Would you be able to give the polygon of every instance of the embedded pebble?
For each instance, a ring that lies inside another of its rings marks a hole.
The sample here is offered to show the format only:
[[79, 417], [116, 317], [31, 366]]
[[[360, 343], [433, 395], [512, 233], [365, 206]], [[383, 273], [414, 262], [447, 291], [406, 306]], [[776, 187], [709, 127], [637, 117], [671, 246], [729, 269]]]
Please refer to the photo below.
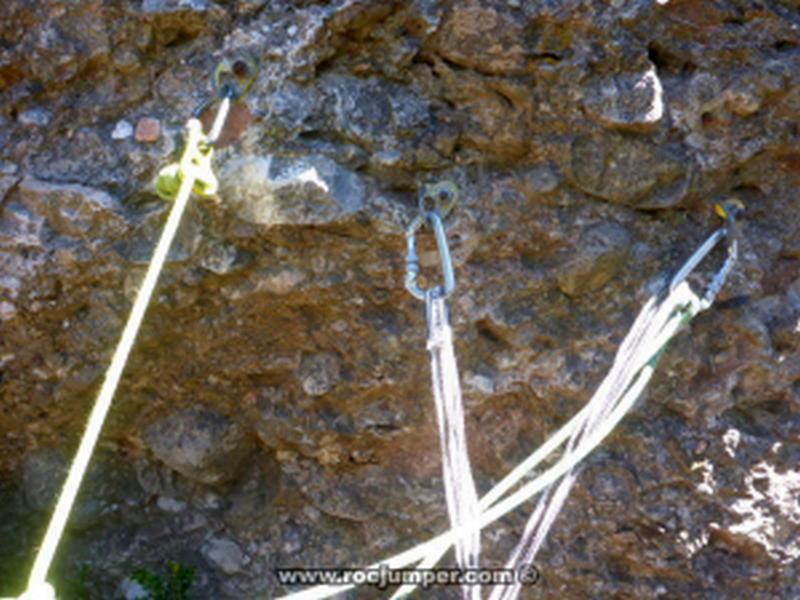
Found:
[[161, 125], [159, 120], [154, 118], [145, 117], [138, 121], [135, 130], [135, 138], [137, 142], [144, 143], [152, 143], [159, 140], [161, 133]]
[[123, 140], [129, 138], [133, 135], [134, 131], [133, 127], [128, 121], [124, 120], [119, 120], [116, 124], [111, 134], [112, 139], [117, 140]]
[[239, 427], [232, 421], [226, 417], [203, 407], [198, 407], [179, 411], [146, 427], [143, 433], [143, 439], [154, 455], [168, 466], [191, 479], [206, 483], [216, 483], [235, 476], [235, 468], [250, 449]]
[[8, 321], [14, 318], [17, 313], [17, 309], [11, 302], [5, 301], [0, 301], [0, 321]]
[[320, 396], [325, 394], [333, 388], [339, 380], [341, 368], [341, 362], [337, 354], [327, 353], [314, 354], [304, 357], [298, 372], [298, 377], [305, 392], [312, 396]]
[[18, 122], [23, 125], [29, 126], [46, 127], [49, 123], [51, 119], [51, 115], [49, 111], [38, 108], [28, 110], [21, 113], [18, 118]]
[[238, 544], [229, 538], [217, 537], [212, 537], [203, 546], [201, 550], [204, 557], [212, 564], [227, 574], [231, 575], [242, 571], [249, 561], [248, 557], [244, 553]]

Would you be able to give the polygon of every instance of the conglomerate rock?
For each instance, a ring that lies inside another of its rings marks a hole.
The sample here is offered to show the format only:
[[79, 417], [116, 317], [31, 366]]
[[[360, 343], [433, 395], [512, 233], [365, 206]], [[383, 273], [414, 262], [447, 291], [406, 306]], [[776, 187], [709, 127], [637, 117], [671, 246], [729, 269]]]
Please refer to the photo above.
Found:
[[[235, 106], [215, 157], [220, 197], [191, 202], [134, 349], [51, 577], [64, 598], [136, 597], [139, 567], [168, 578], [167, 562], [193, 568], [192, 598], [276, 597], [285, 592], [272, 572], [276, 566], [357, 566], [405, 549], [447, 527], [425, 343], [424, 307], [403, 289], [403, 229], [414, 215], [417, 188], [442, 179], [457, 183], [462, 199], [446, 221], [458, 285], [450, 303], [465, 401], [470, 455], [482, 493], [581, 407], [601, 380], [636, 311], [716, 225], [712, 203], [733, 194], [748, 204], [739, 261], [717, 303], [674, 340], [637, 408], [589, 459], [537, 562], [542, 580], [522, 593], [529, 598], [800, 598], [800, 210], [800, 30], [797, 3], [779, 0], [575, 0], [530, 2], [494, 0], [258, 0], [126, 1], [4, 0], [0, 8], [0, 529], [0, 596], [20, 593], [67, 461], [74, 449], [169, 207], [153, 194], [152, 179], [180, 150], [185, 120], [211, 97], [209, 76], [218, 60], [241, 53], [257, 60], [260, 71], [248, 95]], [[524, 525], [524, 511], [504, 519], [484, 537], [484, 563], [502, 564]], [[439, 260], [429, 235], [419, 238], [423, 278], [430, 284]], [[720, 262], [716, 252], [690, 281], [700, 287]], [[457, 589], [439, 589], [418, 597], [457, 597]], [[374, 597], [378, 592], [358, 589], [347, 597]]]

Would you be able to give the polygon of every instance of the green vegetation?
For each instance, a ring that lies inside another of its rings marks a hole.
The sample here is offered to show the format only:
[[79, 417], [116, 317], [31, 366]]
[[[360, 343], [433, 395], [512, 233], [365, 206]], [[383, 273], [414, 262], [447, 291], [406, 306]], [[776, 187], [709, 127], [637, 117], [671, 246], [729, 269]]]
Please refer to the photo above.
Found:
[[164, 576], [156, 574], [144, 568], [137, 569], [130, 578], [140, 584], [148, 594], [147, 600], [187, 600], [194, 576], [194, 568], [184, 566], [171, 560], [167, 562], [168, 573]]
[[82, 564], [79, 568], [75, 576], [67, 578], [64, 582], [64, 587], [61, 591], [61, 597], [71, 600], [88, 600], [90, 597], [88, 587], [91, 569], [88, 564]]

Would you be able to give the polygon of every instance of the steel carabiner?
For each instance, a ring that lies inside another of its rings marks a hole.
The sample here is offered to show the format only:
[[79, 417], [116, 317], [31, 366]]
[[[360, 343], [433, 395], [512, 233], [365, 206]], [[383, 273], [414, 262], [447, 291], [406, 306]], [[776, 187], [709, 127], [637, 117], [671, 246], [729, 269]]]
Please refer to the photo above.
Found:
[[702, 301], [705, 306], [710, 306], [726, 279], [738, 257], [738, 230], [735, 220], [744, 210], [744, 203], [734, 198], [715, 205], [715, 212], [725, 220], [725, 224], [711, 235], [672, 278], [668, 287], [670, 293], [676, 289], [691, 273], [704, 258], [711, 252], [721, 239], [726, 238], [727, 242], [727, 257], [721, 268], [714, 276], [705, 290]]
[[[409, 226], [406, 231], [406, 238], [407, 246], [405, 287], [413, 296], [420, 300], [426, 300], [426, 294], [432, 291], [445, 298], [455, 290], [455, 280], [453, 267], [442, 219], [437, 210], [431, 210], [424, 214], [418, 215]], [[426, 222], [430, 223], [433, 230], [440, 258], [443, 277], [443, 285], [423, 291], [417, 283], [417, 277], [420, 271], [415, 238], [417, 230]]]

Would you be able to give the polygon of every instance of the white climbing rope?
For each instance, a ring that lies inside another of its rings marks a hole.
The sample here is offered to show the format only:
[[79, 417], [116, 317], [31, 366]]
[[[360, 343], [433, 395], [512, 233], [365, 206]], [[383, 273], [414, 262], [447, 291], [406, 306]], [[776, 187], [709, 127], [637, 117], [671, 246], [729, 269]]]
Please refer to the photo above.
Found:
[[[573, 430], [563, 453], [569, 454], [605, 419], [630, 385], [640, 370], [653, 358], [649, 351], [649, 339], [661, 330], [667, 321], [673, 317], [669, 302], [664, 303], [659, 309], [651, 300], [643, 309], [620, 348], [610, 371], [587, 405], [587, 411], [581, 423]], [[555, 489], [548, 489], [540, 497], [533, 514], [526, 525], [522, 536], [506, 565], [508, 569], [518, 569], [525, 565], [533, 564], [535, 558], [577, 478], [577, 474], [572, 471], [567, 473]], [[521, 585], [520, 581], [507, 586], [496, 586], [489, 600], [513, 600], [518, 596]]]
[[[451, 526], [458, 527], [471, 523], [479, 516], [480, 510], [468, 455], [464, 421], [464, 412], [457, 367], [453, 345], [452, 332], [448, 319], [446, 301], [436, 288], [425, 293], [429, 335], [427, 345], [431, 358], [431, 372], [442, 457], [442, 467], [447, 507]], [[474, 570], [480, 567], [480, 532], [476, 531], [457, 540], [455, 547], [457, 565], [463, 570]], [[480, 600], [480, 587], [475, 585], [463, 585], [463, 594], [465, 598]]]
[[[728, 249], [728, 258], [700, 299], [684, 280], [691, 270], [684, 266], [672, 280], [665, 298], [655, 295], [646, 303], [620, 347], [611, 370], [589, 403], [551, 438], [513, 470], [479, 501], [481, 513], [475, 522], [454, 527], [439, 536], [366, 568], [373, 570], [387, 569], [394, 570], [417, 564], [418, 568], [431, 568], [458, 539], [471, 535], [500, 518], [538, 493], [546, 492], [529, 522], [521, 543], [512, 556], [512, 563], [518, 564], [536, 553], [565, 499], [574, 479], [573, 470], [614, 428], [633, 406], [652, 376], [657, 359], [665, 346], [681, 327], [699, 312], [709, 307], [736, 259], [737, 246], [735, 237]], [[351, 582], [341, 585], [318, 586], [284, 596], [288, 600], [310, 600], [330, 597], [355, 587]], [[534, 468], [566, 441], [567, 449], [553, 466], [509, 495], [502, 498]], [[693, 269], [722, 237], [722, 230], [713, 235], [686, 261]], [[414, 585], [403, 585], [393, 597], [400, 597], [414, 590]], [[496, 592], [498, 597], [515, 598], [519, 589]], [[553, 493], [546, 493], [560, 480], [561, 484]]]
[[[672, 307], [668, 299], [661, 302], [655, 295], [646, 303], [620, 347], [610, 371], [585, 408], [534, 454], [516, 468], [497, 486], [481, 500], [480, 506], [483, 511], [509, 489], [526, 473], [570, 437], [564, 454], [572, 452], [581, 439], [607, 416], [633, 378], [644, 366], [641, 360], [649, 361], [647, 339], [663, 327], [664, 320], [672, 318]], [[505, 567], [516, 571], [525, 566], [533, 564], [536, 555], [576, 479], [576, 475], [568, 472], [555, 491], [548, 489], [542, 495], [525, 528], [522, 536]], [[723, 213], [728, 221], [726, 227], [715, 232], [699, 247], [670, 281], [668, 291], [674, 291], [700, 262], [726, 234], [730, 237], [727, 259], [707, 287], [702, 299], [698, 299], [691, 311], [684, 318], [688, 321], [698, 312], [709, 308], [736, 261], [738, 252], [738, 236], [733, 219], [723, 208]], [[513, 600], [519, 593], [521, 585], [518, 581], [511, 585], [496, 586], [489, 600]], [[419, 564], [418, 568], [431, 569], [441, 558], [444, 552], [427, 557]], [[400, 587], [391, 598], [401, 598], [412, 592], [416, 586], [408, 584]], [[670, 340], [665, 337], [664, 346]]]
[[[576, 448], [574, 453], [564, 456], [555, 464], [508, 496], [481, 513], [477, 521], [465, 526], [451, 529], [410, 549], [367, 567], [370, 570], [396, 570], [415, 564], [429, 556], [445, 553], [457, 538], [479, 530], [491, 524], [556, 482], [575, 467], [604, 440], [628, 412], [647, 384], [654, 370], [652, 365], [646, 364], [632, 384], [627, 390], [606, 420], [596, 429]], [[349, 583], [340, 585], [321, 585], [280, 597], [284, 600], [314, 600], [331, 597], [353, 588], [356, 584]], [[693, 312], [699, 308], [699, 299], [684, 282], [669, 297], [673, 310], [680, 309]], [[678, 315], [669, 321], [647, 347], [653, 354], [676, 333], [683, 321]], [[561, 431], [556, 434], [563, 441], [569, 437], [569, 431]], [[574, 420], [562, 429], [567, 430]], [[532, 454], [526, 462], [532, 459]]]
[[[624, 374], [641, 368], [641, 361], [636, 360], [636, 351], [642, 349], [644, 338], [648, 331], [652, 333], [659, 324], [658, 315], [668, 314], [663, 311], [659, 314], [659, 306], [670, 308], [669, 300], [660, 305], [655, 296], [646, 303], [620, 346], [611, 369], [591, 399], [581, 411], [526, 460], [521, 463], [480, 500], [480, 510], [486, 510], [566, 441], [574, 439], [578, 433], [582, 431], [598, 405], [605, 398], [612, 396], [618, 400], [625, 389], [620, 389], [620, 380]], [[515, 568], [523, 564], [532, 564], [532, 561], [525, 562], [519, 559], [520, 553], [535, 534], [534, 527], [544, 518], [548, 495], [546, 492], [535, 509], [526, 527], [521, 540], [506, 567]], [[419, 567], [431, 568], [441, 559], [443, 552], [427, 557]], [[517, 586], [498, 587], [492, 591], [490, 598], [496, 598], [512, 589], [519, 590]], [[412, 592], [416, 586], [406, 585], [398, 589], [393, 598], [400, 598]], [[610, 394], [614, 387], [617, 391], [616, 395]], [[558, 493], [566, 495], [568, 488]], [[575, 450], [573, 445], [566, 452]], [[630, 377], [626, 380], [630, 383]]]
[[[121, 337], [105, 375], [104, 381], [89, 417], [86, 428], [64, 484], [30, 574], [27, 591], [20, 597], [26, 600], [48, 600], [55, 597], [54, 589], [46, 582], [46, 578], [107, 415], [122, 374], [180, 222], [195, 182], [195, 174], [190, 171], [185, 175], [135, 300]], [[220, 106], [212, 131], [218, 134], [227, 116], [230, 103], [226, 98]], [[201, 127], [198, 121], [191, 119], [187, 127]]]

